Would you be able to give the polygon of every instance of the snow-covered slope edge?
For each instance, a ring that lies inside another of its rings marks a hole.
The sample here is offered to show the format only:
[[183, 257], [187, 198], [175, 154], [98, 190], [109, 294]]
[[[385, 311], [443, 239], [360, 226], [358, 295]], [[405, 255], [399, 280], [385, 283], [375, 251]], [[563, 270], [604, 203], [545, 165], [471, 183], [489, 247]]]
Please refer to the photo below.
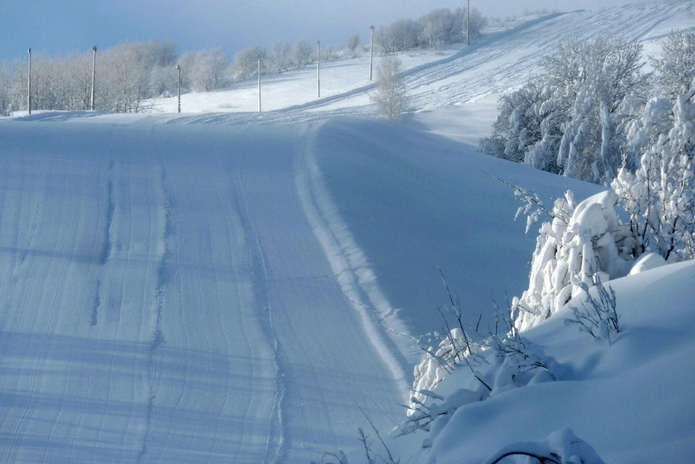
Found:
[[[535, 235], [524, 233], [524, 221], [514, 221], [515, 212], [520, 204], [514, 197], [512, 189], [497, 180], [493, 176], [531, 188], [549, 202], [569, 188], [576, 192], [578, 199], [596, 192], [597, 186], [546, 173], [518, 164], [482, 155], [472, 147], [388, 122], [363, 119], [336, 118], [323, 123], [314, 140], [315, 162], [336, 209], [378, 280], [380, 290], [408, 327], [411, 334], [417, 336], [443, 328], [437, 309], [447, 298], [440, 271], [444, 273], [452, 289], [459, 295], [467, 309], [466, 322], [473, 325], [482, 312], [486, 322], [493, 311], [493, 299], [503, 306], [506, 292], [513, 295], [522, 290], [528, 281], [528, 262], [535, 245]], [[415, 365], [422, 353], [417, 349], [413, 352], [411, 342], [410, 361]], [[399, 327], [391, 327], [392, 333], [403, 332]]]
[[[553, 357], [563, 368], [559, 380], [505, 391], [486, 400], [461, 407], [452, 416], [445, 416], [432, 428], [433, 449], [421, 451], [417, 461], [442, 464], [480, 463], [510, 443], [542, 441], [554, 431], [569, 428], [591, 445], [606, 462], [617, 464], [667, 462], [695, 462], [695, 406], [692, 387], [695, 382], [695, 342], [691, 334], [695, 331], [695, 314], [692, 310], [692, 302], [695, 297], [695, 262], [686, 262], [663, 267], [610, 282], [617, 295], [617, 308], [623, 330], [611, 346], [595, 340], [565, 321], [572, 314], [567, 307], [545, 323], [524, 334], [541, 349], [544, 356]], [[450, 393], [459, 388], [473, 388], [476, 384], [466, 369], [460, 369], [440, 386], [438, 393]]]
[[[340, 215], [325, 184], [323, 176], [317, 165], [315, 140], [322, 130], [318, 127], [309, 136], [304, 155], [297, 158], [295, 178], [298, 194], [308, 221], [326, 256], [336, 279], [347, 299], [359, 315], [365, 330], [379, 355], [388, 367], [394, 379], [401, 383], [404, 399], [408, 390], [409, 364], [402, 353], [407, 350], [402, 340], [387, 337], [386, 331], [405, 334], [407, 330], [381, 291], [364, 253], [355, 242], [348, 226]], [[393, 346], [394, 342], [401, 346], [400, 350]]]

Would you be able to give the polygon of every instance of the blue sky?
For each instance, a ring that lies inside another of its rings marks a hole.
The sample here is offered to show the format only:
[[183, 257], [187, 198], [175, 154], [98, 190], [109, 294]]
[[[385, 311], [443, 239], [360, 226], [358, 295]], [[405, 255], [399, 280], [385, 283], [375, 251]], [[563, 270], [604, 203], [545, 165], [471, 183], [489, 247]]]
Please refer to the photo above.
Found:
[[[415, 18], [435, 8], [465, 6], [465, 0], [209, 0], [2, 0], [2, 20], [0, 28], [0, 60], [25, 56], [27, 48], [55, 53], [89, 50], [94, 44], [103, 49], [124, 42], [147, 41], [153, 39], [174, 41], [184, 51], [220, 47], [231, 57], [237, 51], [249, 45], [269, 46], [278, 41], [294, 42], [302, 38], [313, 42], [320, 39], [324, 44], [342, 46], [353, 33], [360, 33], [366, 41], [370, 24], [382, 25], [401, 18]], [[541, 7], [570, 10], [578, 7], [577, 0], [472, 0], [472, 4], [486, 15], [506, 16]], [[636, 0], [583, 0], [580, 7], [586, 8], [640, 1]]]

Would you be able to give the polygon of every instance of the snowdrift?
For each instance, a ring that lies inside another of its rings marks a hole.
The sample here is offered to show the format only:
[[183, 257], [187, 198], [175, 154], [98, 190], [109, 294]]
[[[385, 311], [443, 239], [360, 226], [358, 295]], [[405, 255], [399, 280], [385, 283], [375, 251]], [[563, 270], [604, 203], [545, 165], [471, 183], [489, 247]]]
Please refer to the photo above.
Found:
[[[533, 445], [544, 441], [545, 437], [556, 431], [569, 428], [581, 439], [589, 443], [606, 463], [694, 462], [695, 458], [695, 410], [692, 388], [695, 377], [695, 343], [692, 338], [695, 322], [691, 302], [695, 296], [695, 262], [665, 266], [610, 282], [610, 286], [615, 290], [622, 331], [610, 346], [579, 331], [576, 325], [565, 323], [572, 313], [568, 307], [541, 325], [524, 334], [541, 349], [544, 356], [554, 358], [563, 368], [563, 375], [555, 381], [509, 389], [484, 401], [463, 406], [433, 426], [434, 444], [431, 450], [421, 452], [417, 462], [458, 463], [478, 463], [486, 460], [509, 444], [523, 442]], [[474, 386], [469, 372], [462, 368], [444, 382], [438, 390], [440, 394]]]

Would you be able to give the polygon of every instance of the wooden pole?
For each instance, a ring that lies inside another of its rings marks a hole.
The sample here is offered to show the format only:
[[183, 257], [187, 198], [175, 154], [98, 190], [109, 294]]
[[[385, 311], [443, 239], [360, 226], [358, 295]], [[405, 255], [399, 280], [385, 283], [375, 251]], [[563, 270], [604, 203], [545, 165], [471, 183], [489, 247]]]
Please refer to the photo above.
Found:
[[176, 67], [178, 75], [178, 84], [177, 88], [178, 92], [178, 113], [181, 113], [181, 67], [182, 66], [178, 65]]
[[27, 102], [28, 114], [31, 115], [32, 107], [32, 88], [31, 84], [32, 74], [32, 50], [30, 47], [28, 50], [28, 73], [27, 96]]
[[258, 81], [258, 112], [262, 112], [261, 95], [261, 57], [259, 53], [258, 55], [257, 67]]
[[372, 26], [370, 26], [371, 31], [370, 52], [369, 78], [369, 82], [373, 80], [373, 66], [374, 44], [374, 36], [375, 28], [372, 24]]
[[95, 45], [92, 50], [93, 50], [93, 63], [92, 76], [91, 89], [90, 110], [94, 112], [95, 106], [95, 93], [96, 71], [96, 60], [97, 48]]

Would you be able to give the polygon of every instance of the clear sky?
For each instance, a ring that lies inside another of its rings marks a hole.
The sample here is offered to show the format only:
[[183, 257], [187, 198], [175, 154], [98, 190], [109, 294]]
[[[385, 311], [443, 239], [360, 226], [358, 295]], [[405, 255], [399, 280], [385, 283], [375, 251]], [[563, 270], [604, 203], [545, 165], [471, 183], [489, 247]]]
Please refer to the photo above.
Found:
[[[415, 18], [436, 8], [465, 6], [465, 0], [195, 0], [2, 0], [0, 7], [0, 60], [25, 56], [27, 48], [54, 53], [89, 50], [94, 44], [103, 49], [121, 43], [156, 39], [173, 41], [184, 51], [220, 47], [231, 58], [236, 51], [251, 45], [269, 46], [278, 41], [295, 42], [301, 38], [313, 42], [320, 39], [323, 44], [342, 46], [352, 34], [359, 33], [367, 41], [370, 24], [383, 25], [402, 18]], [[527, 9], [545, 8], [568, 10], [634, 3], [643, 0], [509, 0], [471, 0], [471, 4], [487, 16], [507, 16], [522, 13]]]

